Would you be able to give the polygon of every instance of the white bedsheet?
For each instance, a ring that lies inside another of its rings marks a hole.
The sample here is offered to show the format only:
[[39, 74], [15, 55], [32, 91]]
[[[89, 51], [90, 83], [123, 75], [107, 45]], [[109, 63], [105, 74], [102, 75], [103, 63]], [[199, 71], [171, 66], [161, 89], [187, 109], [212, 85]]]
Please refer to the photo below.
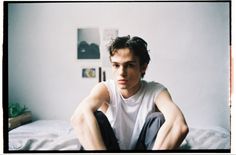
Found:
[[[9, 150], [79, 150], [81, 145], [80, 145], [78, 140], [75, 135], [74, 131], [71, 126], [69, 122], [58, 120], [40, 120], [19, 127], [14, 129], [9, 132]], [[230, 134], [222, 131], [210, 129], [202, 129], [190, 128], [189, 133], [181, 145], [180, 149], [190, 150], [209, 149], [230, 149]]]
[[12, 130], [9, 133], [9, 150], [78, 150], [80, 149], [80, 145], [78, 140], [75, 135], [74, 131], [71, 127], [69, 123], [69, 122], [58, 120], [41, 120], [25, 125], [22, 126]]
[[230, 134], [224, 130], [214, 129], [204, 129], [190, 128], [189, 132], [187, 136], [181, 145], [181, 149], [195, 150], [199, 150], [204, 149], [202, 150], [213, 149], [230, 149]]

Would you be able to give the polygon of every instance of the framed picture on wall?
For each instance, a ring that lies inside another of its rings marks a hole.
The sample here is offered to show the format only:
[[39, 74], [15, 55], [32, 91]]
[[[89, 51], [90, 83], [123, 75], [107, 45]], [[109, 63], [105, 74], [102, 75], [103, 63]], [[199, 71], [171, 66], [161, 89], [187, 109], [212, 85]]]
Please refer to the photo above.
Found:
[[99, 49], [100, 43], [100, 38], [99, 29], [97, 28], [81, 28], [77, 29], [77, 59], [100, 59], [100, 47]]
[[96, 69], [94, 68], [82, 68], [82, 77], [85, 78], [95, 78], [96, 76]]

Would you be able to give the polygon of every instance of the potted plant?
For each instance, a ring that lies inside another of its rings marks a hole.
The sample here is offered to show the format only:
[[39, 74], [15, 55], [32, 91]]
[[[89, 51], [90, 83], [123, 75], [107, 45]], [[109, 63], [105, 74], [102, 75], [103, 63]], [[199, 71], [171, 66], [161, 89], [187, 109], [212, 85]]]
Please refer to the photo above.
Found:
[[13, 129], [32, 120], [32, 115], [30, 111], [27, 111], [27, 107], [24, 105], [22, 106], [21, 104], [17, 103], [11, 103], [9, 104], [8, 105], [8, 118], [9, 116], [8, 122], [8, 126], [9, 130]]

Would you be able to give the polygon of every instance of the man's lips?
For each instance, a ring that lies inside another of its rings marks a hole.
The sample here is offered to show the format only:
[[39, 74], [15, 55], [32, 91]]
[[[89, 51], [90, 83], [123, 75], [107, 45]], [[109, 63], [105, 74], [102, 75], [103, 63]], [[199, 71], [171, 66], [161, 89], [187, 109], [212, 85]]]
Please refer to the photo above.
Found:
[[128, 82], [129, 81], [125, 79], [122, 79], [118, 80], [118, 83], [120, 84], [124, 84]]

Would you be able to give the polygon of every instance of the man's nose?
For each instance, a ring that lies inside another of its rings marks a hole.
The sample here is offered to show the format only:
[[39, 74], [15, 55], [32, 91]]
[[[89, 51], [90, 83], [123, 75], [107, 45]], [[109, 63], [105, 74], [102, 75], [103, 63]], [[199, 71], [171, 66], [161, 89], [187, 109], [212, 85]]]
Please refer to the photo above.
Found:
[[128, 75], [127, 74], [127, 71], [125, 67], [124, 66], [120, 66], [119, 71], [119, 75], [124, 76]]

